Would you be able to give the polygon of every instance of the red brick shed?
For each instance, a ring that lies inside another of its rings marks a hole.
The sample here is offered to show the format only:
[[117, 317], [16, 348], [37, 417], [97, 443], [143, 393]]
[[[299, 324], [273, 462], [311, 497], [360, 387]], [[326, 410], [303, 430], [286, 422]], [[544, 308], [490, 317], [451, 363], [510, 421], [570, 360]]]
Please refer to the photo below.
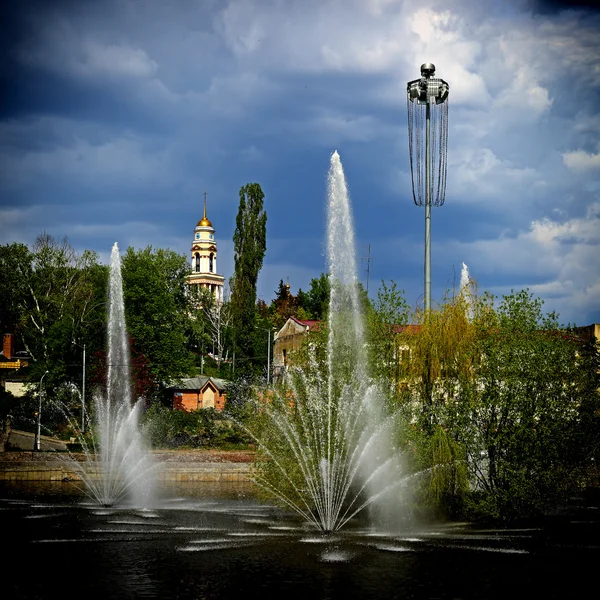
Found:
[[172, 406], [174, 410], [178, 410], [193, 411], [202, 408], [213, 408], [220, 412], [224, 409], [226, 398], [226, 381], [222, 379], [203, 376], [192, 378], [186, 378], [181, 380], [176, 384], [170, 387], [169, 391], [172, 395]]

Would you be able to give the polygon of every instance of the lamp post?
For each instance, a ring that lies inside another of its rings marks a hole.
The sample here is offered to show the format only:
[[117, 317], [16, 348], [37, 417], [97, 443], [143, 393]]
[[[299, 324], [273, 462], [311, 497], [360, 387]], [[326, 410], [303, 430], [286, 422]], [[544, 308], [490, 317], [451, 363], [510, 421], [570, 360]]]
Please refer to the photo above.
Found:
[[268, 329], [263, 327], [255, 326], [255, 328], [262, 329], [263, 331], [267, 331], [268, 335], [267, 358], [267, 387], [270, 383], [270, 367], [271, 345], [271, 332], [275, 330], [275, 328]]
[[81, 427], [81, 433], [84, 434], [85, 432], [85, 427], [86, 407], [85, 402], [86, 380], [86, 344], [81, 345], [76, 343], [73, 339], [72, 344], [78, 346], [83, 349], [82, 384], [81, 402], [82, 404]]
[[44, 377], [50, 372], [46, 370], [42, 376], [40, 380], [38, 398], [39, 396], [39, 403], [37, 417], [37, 425], [36, 432], [34, 440], [34, 451], [40, 452], [41, 442], [40, 444], [41, 430], [41, 421], [42, 399], [42, 384]]
[[81, 400], [82, 404], [81, 427], [81, 434], [85, 434], [85, 429], [86, 407], [85, 402], [86, 378], [86, 346], [84, 343], [83, 348], [83, 355], [82, 378], [82, 391]]
[[424, 305], [426, 314], [430, 311], [431, 305], [431, 207], [443, 205], [445, 196], [447, 165], [448, 117], [448, 101], [449, 85], [445, 80], [435, 77], [435, 66], [431, 63], [426, 63], [421, 66], [421, 78], [407, 83], [407, 98], [409, 145], [413, 196], [415, 204], [425, 207], [425, 247], [424, 270]]

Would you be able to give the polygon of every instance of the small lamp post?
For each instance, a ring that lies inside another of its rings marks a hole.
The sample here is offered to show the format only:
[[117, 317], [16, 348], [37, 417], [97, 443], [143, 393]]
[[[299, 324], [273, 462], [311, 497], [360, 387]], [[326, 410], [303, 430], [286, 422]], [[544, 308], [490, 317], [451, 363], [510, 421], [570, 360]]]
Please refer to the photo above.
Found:
[[85, 401], [86, 379], [86, 344], [81, 345], [77, 343], [73, 339], [72, 344], [78, 346], [83, 349], [83, 355], [82, 378], [82, 384], [81, 401], [82, 405], [81, 424], [81, 433], [84, 434], [85, 432], [85, 426], [86, 408]]
[[270, 368], [271, 346], [271, 332], [276, 330], [273, 328], [269, 329], [265, 328], [256, 326], [254, 327], [260, 329], [267, 332], [268, 334], [267, 360], [267, 387], [270, 383]]
[[45, 371], [40, 380], [39, 387], [38, 398], [39, 396], [39, 403], [37, 417], [37, 425], [36, 432], [34, 440], [34, 451], [40, 452], [41, 446], [41, 421], [42, 399], [42, 383], [44, 378], [50, 371]]

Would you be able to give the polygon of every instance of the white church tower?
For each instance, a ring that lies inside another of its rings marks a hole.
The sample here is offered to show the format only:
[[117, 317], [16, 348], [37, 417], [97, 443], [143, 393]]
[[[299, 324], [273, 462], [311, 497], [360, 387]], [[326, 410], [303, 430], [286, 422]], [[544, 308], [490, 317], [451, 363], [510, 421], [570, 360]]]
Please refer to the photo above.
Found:
[[206, 212], [206, 191], [204, 194], [204, 212], [203, 217], [197, 224], [194, 231], [194, 237], [191, 248], [191, 272], [187, 277], [187, 282], [189, 286], [198, 285], [211, 291], [214, 297], [217, 302], [223, 303], [224, 276], [217, 274], [217, 247], [214, 235], [215, 231], [210, 220], [207, 219]]

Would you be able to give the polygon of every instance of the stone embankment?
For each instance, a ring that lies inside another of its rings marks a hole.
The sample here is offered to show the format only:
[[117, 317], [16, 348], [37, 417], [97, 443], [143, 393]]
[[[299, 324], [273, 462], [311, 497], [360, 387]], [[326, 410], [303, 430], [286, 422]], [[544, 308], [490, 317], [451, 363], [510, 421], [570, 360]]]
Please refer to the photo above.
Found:
[[[152, 453], [156, 462], [162, 463], [163, 467], [160, 471], [162, 481], [189, 482], [248, 482], [254, 458], [254, 451], [233, 451], [199, 450], [197, 451], [157, 451]], [[69, 465], [69, 458], [85, 461], [85, 455], [50, 452], [0, 452], [0, 481], [52, 481], [79, 480], [78, 476]]]

